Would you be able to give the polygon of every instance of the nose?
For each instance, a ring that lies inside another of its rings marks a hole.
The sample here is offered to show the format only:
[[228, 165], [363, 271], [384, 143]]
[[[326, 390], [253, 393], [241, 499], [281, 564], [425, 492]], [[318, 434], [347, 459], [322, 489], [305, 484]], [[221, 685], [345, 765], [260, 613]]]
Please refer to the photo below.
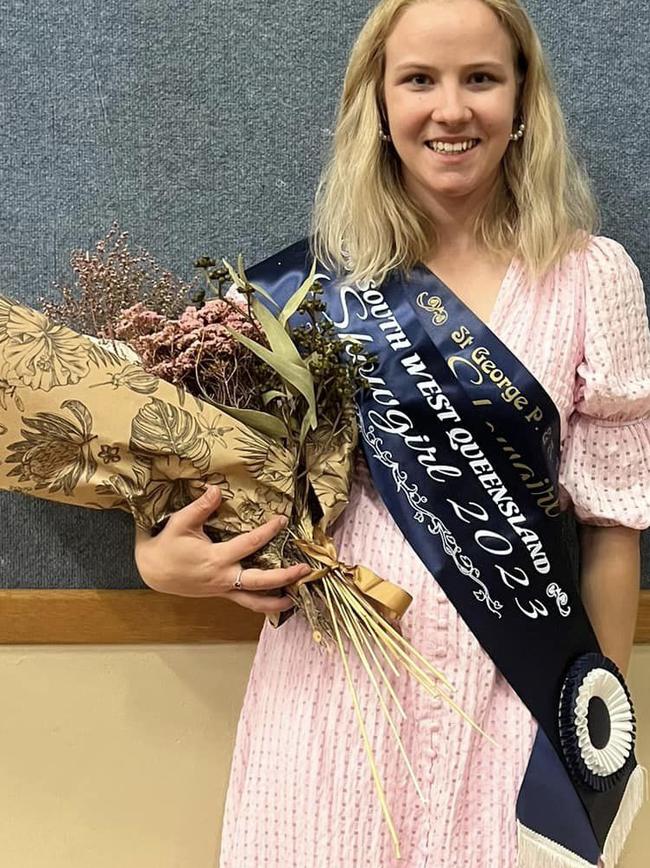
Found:
[[430, 116], [435, 122], [453, 126], [466, 123], [470, 120], [472, 115], [471, 110], [466, 103], [465, 96], [458, 84], [450, 83], [441, 83], [435, 92], [435, 103]]

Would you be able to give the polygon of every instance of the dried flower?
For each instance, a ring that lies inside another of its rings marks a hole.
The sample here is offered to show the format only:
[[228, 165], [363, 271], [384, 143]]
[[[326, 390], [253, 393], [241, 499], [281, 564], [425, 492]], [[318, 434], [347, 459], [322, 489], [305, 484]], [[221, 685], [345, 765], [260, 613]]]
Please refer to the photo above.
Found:
[[132, 254], [128, 245], [128, 233], [119, 231], [118, 223], [114, 222], [105, 238], [97, 243], [93, 252], [76, 250], [71, 253], [70, 263], [76, 279], [73, 285], [55, 283], [54, 287], [61, 295], [62, 301], [54, 302], [41, 297], [40, 304], [51, 321], [63, 323], [77, 331], [98, 337], [115, 339], [114, 328], [123, 311], [138, 302], [166, 318], [179, 316], [198, 285], [196, 277], [191, 283], [186, 283], [168, 271], [163, 270], [156, 260], [143, 248]]
[[[221, 540], [260, 523], [277, 507], [278, 495], [289, 521], [286, 531], [255, 555], [255, 563], [309, 563], [312, 575], [284, 589], [308, 623], [318, 648], [340, 653], [380, 804], [399, 858], [399, 843], [384, 793], [348, 661], [350, 641], [372, 683], [381, 710], [394, 735], [418, 794], [423, 797], [381, 684], [390, 688], [388, 673], [404, 671], [432, 695], [465, 716], [446, 691], [451, 687], [442, 674], [408, 643], [391, 621], [406, 608], [411, 596], [402, 592], [400, 605], [389, 609], [367, 589], [382, 581], [364, 568], [340, 563], [329, 529], [348, 500], [357, 433], [354, 396], [363, 385], [363, 353], [343, 363], [339, 335], [326, 317], [321, 285], [314, 281], [317, 263], [277, 317], [266, 309], [246, 276], [241, 255], [235, 268], [204, 255], [195, 264], [204, 271], [207, 289], [199, 291], [165, 271], [147, 254], [130, 255], [126, 232], [118, 235], [115, 223], [106, 239], [98, 243], [94, 253], [76, 251], [71, 260], [78, 285], [61, 289], [63, 303], [44, 305], [49, 316], [96, 337], [123, 341], [138, 354], [142, 367], [133, 359], [98, 385], [129, 390], [137, 396], [151, 396], [131, 422], [126, 457], [115, 442], [103, 442], [98, 450], [90, 411], [75, 398], [60, 405], [76, 418], [41, 412], [21, 420], [20, 439], [10, 445], [6, 463], [16, 465], [5, 475], [70, 497], [81, 479], [91, 480], [98, 467], [105, 476], [94, 492], [127, 504], [142, 525], [154, 509], [172, 512], [194, 499], [205, 481], [217, 482], [234, 499], [234, 487], [218, 469], [231, 470], [234, 455], [250, 477], [228, 519], [216, 521]], [[31, 388], [36, 387], [25, 360], [43, 357], [42, 371], [52, 370], [52, 340], [44, 341], [42, 325], [23, 314], [33, 344], [7, 353], [6, 371], [0, 364], [0, 399], [6, 404], [16, 375]], [[152, 396], [157, 389], [154, 376], [185, 387], [188, 392], [227, 407], [226, 413], [210, 420], [210, 408], [198, 403], [200, 414]], [[77, 336], [66, 335], [56, 345], [59, 367], [73, 369], [77, 354], [63, 351]], [[239, 293], [240, 302], [225, 292], [229, 281]], [[221, 461], [207, 476], [213, 455]], [[121, 465], [131, 461], [128, 477]], [[398, 712], [405, 714], [391, 690]]]
[[258, 373], [261, 363], [232, 336], [228, 329], [232, 329], [248, 337], [259, 339], [258, 328], [248, 319], [244, 307], [236, 302], [219, 299], [211, 299], [199, 308], [192, 306], [186, 307], [177, 319], [169, 319], [139, 302], [124, 310], [114, 329], [116, 338], [129, 344], [139, 354], [146, 372], [176, 384], [181, 384], [191, 393], [218, 403], [245, 408], [263, 408], [259, 384], [265, 381]]

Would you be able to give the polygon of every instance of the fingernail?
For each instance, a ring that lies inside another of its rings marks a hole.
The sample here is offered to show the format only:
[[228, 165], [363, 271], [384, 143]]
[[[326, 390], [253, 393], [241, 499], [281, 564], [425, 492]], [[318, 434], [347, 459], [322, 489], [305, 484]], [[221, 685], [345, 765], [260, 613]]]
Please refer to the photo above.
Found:
[[281, 516], [279, 520], [279, 523], [281, 527], [286, 527], [288, 524], [288, 518], [285, 516]]

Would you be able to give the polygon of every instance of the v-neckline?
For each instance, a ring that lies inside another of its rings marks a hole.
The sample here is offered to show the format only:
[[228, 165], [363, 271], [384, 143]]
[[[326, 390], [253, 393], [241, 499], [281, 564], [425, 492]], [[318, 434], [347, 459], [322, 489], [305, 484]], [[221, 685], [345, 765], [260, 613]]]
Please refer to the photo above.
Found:
[[489, 317], [484, 319], [477, 313], [450, 287], [430, 268], [424, 262], [419, 262], [419, 266], [441, 283], [448, 291], [452, 295], [465, 307], [485, 326], [494, 332], [494, 326], [503, 305], [510, 279], [516, 265], [516, 258], [514, 255], [510, 260], [498, 289]]

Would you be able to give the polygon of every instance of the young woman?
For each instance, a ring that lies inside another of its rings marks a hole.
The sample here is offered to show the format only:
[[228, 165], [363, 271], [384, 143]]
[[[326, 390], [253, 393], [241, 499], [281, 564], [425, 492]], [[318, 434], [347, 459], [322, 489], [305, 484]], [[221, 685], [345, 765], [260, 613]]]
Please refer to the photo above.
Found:
[[[425, 280], [438, 276], [467, 321], [487, 333], [544, 388], [559, 416], [561, 507], [573, 509], [580, 524], [582, 598], [603, 653], [625, 671], [631, 651], [639, 586], [639, 530], [650, 525], [650, 343], [640, 273], [617, 241], [593, 236], [595, 208], [587, 182], [569, 151], [562, 117], [535, 31], [517, 0], [385, 0], [377, 6], [355, 42], [347, 71], [332, 156], [319, 188], [314, 215], [313, 247], [321, 260], [349, 284], [381, 286], [400, 270]], [[408, 714], [400, 732], [427, 801], [423, 805], [414, 793], [381, 716], [372, 719], [371, 731], [403, 851], [397, 863], [380, 814], [338, 660], [315, 654], [309, 632], [297, 617], [278, 630], [263, 629], [239, 725], [223, 829], [222, 868], [258, 865], [347, 868], [396, 865], [438, 868], [595, 864], [602, 853], [614, 865], [618, 851], [600, 830], [599, 852], [540, 826], [527, 833], [524, 775], [533, 776], [537, 721], [484, 649], [491, 636], [469, 628], [472, 618], [452, 604], [395, 515], [360, 459], [350, 504], [336, 533], [340, 557], [396, 579], [415, 599], [403, 622], [405, 634], [455, 683], [457, 702], [496, 740], [496, 747], [408, 683], [395, 685]], [[184, 510], [154, 540], [140, 536], [135, 553], [144, 579], [155, 587], [182, 594], [208, 574], [232, 598], [250, 607], [283, 607], [284, 601], [260, 595], [261, 577], [240, 572], [232, 555], [218, 564], [200, 530], [202, 519], [218, 506], [218, 495], [210, 493]], [[269, 286], [283, 282], [282, 253], [267, 276]], [[473, 372], [454, 371], [466, 383], [482, 378], [475, 359]], [[552, 602], [520, 604], [534, 617]], [[368, 713], [375, 703], [369, 686], [362, 698]], [[294, 578], [286, 574], [265, 581], [277, 587]], [[628, 806], [622, 839], [636, 808]], [[397, 296], [413, 290], [407, 278]], [[271, 522], [259, 537], [278, 531]], [[551, 815], [550, 795], [541, 813]]]
[[[419, 316], [412, 301], [427, 287], [425, 329], [433, 331], [448, 312], [457, 327], [457, 356], [438, 348], [469, 396], [477, 432], [489, 420], [493, 468], [519, 437], [531, 465], [551, 446], [528, 403], [535, 393], [558, 424], [560, 506], [573, 509], [580, 526], [582, 599], [603, 653], [625, 671], [631, 651], [639, 584], [639, 530], [650, 525], [650, 341], [639, 273], [620, 243], [594, 235], [595, 209], [588, 184], [569, 151], [561, 114], [534, 28], [516, 0], [382, 0], [360, 33], [349, 60], [331, 159], [322, 177], [314, 210], [312, 246], [320, 261], [352, 286], [387, 288], [382, 300], [414, 328]], [[381, 469], [367, 428], [364, 449], [372, 470], [360, 459], [351, 500], [336, 534], [340, 557], [397, 581], [415, 597], [402, 625], [413, 644], [456, 684], [456, 700], [497, 743], [489, 743], [444, 706], [407, 683], [394, 685], [407, 713], [400, 732], [427, 801], [423, 805], [412, 788], [381, 714], [369, 724], [401, 843], [402, 859], [396, 862], [377, 802], [339, 661], [315, 653], [310, 632], [299, 618], [262, 632], [241, 716], [223, 827], [221, 868], [263, 866], [486, 868], [538, 865], [614, 864], [640, 798], [638, 773], [619, 782], [596, 772], [593, 797], [553, 759], [540, 760], [546, 697], [533, 695], [553, 664], [552, 645], [567, 645], [570, 588], [548, 585], [544, 599], [513, 596], [521, 614], [508, 615], [505, 596], [530, 582], [522, 567], [502, 568], [501, 601], [476, 590], [463, 598], [460, 577], [448, 582], [437, 539], [420, 544]], [[295, 580], [297, 571], [240, 571], [238, 558], [279, 531], [275, 520], [241, 544], [212, 545], [200, 530], [203, 521], [219, 504], [214, 490], [176, 514], [157, 537], [137, 536], [136, 559], [145, 582], [169, 594], [222, 594], [259, 612], [288, 608], [288, 600], [263, 593]], [[463, 489], [442, 488], [436, 479], [430, 509], [453, 493], [458, 534], [484, 533], [481, 556], [500, 554], [479, 525], [489, 512]], [[551, 521], [553, 497], [535, 498], [536, 486], [553, 485], [541, 477], [521, 493], [520, 506]], [[294, 248], [261, 275], [277, 287], [293, 264]], [[372, 318], [360, 290], [354, 298], [359, 329]], [[586, 617], [575, 630], [587, 637], [576, 653], [592, 648]], [[536, 808], [539, 769], [550, 790]], [[361, 698], [369, 715], [376, 704], [369, 683]], [[501, 389], [497, 397], [471, 392], [477, 384]], [[377, 415], [373, 417], [389, 442], [388, 414]], [[541, 627], [555, 615], [548, 644]], [[391, 393], [400, 401], [403, 369]], [[488, 405], [513, 415], [490, 418]], [[470, 355], [475, 338], [486, 353]], [[631, 779], [636, 795], [622, 794]], [[592, 806], [609, 797], [603, 813]]]

